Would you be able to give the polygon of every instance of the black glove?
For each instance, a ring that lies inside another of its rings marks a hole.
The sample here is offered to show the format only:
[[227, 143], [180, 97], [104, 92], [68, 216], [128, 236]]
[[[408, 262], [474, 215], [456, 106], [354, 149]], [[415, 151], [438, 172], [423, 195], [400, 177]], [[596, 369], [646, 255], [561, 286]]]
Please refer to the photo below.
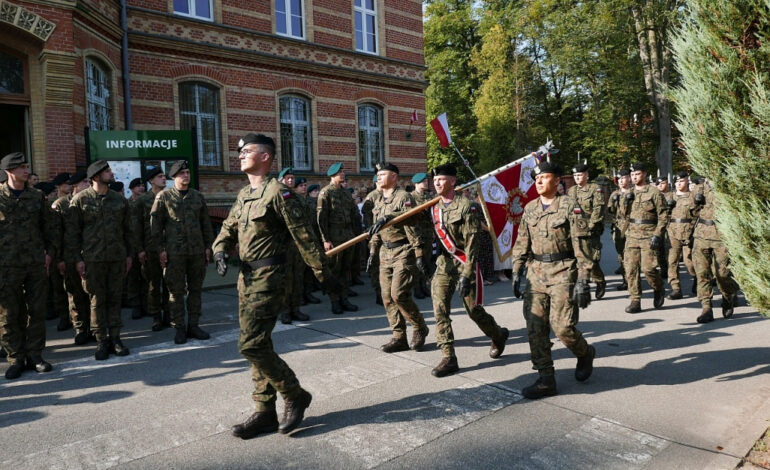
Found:
[[612, 195], [612, 201], [616, 203], [618, 202], [620, 198], [620, 194], [618, 193], [616, 193]]
[[587, 280], [581, 280], [579, 279], [576, 284], [574, 288], [573, 295], [573, 301], [582, 309], [586, 308], [590, 304], [591, 298], [590, 293], [590, 289]]
[[667, 201], [668, 208], [669, 212], [673, 211], [673, 210], [676, 206], [676, 200], [674, 199], [672, 199]]
[[214, 259], [216, 266], [217, 271], [220, 276], [225, 276], [226, 272], [227, 272], [228, 268], [226, 261], [226, 256], [224, 252], [219, 252], [214, 254]]
[[471, 291], [471, 280], [464, 276], [459, 279], [458, 286], [458, 291], [461, 297], [465, 297], [469, 295]]
[[694, 201], [696, 205], [702, 206], [706, 204], [706, 199], [703, 193], [699, 193], [694, 196]]
[[416, 265], [417, 269], [421, 272], [424, 277], [427, 278], [429, 273], [428, 274], [428, 269], [422, 257], [418, 257], [417, 259], [416, 257]]
[[377, 219], [373, 224], [368, 230], [368, 232], [369, 236], [372, 236], [381, 230], [386, 223], [387, 223], [389, 219], [388, 219], [384, 217]]
[[366, 270], [367, 273], [371, 274], [372, 269], [374, 264], [376, 253], [372, 252], [367, 259]]
[[522, 293], [520, 289], [521, 280], [521, 276], [518, 272], [512, 274], [512, 284], [514, 296], [517, 298], [521, 298], [522, 297]]
[[661, 236], [653, 235], [650, 240], [650, 248], [654, 250], [657, 250], [661, 248], [662, 244], [662, 240]]

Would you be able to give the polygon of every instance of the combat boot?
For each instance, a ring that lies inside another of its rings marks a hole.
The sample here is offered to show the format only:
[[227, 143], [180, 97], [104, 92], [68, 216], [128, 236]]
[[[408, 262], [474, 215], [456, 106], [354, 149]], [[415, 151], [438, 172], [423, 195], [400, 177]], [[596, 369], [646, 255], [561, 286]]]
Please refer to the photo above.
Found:
[[177, 344], [185, 344], [187, 341], [187, 336], [185, 328], [181, 327], [182, 328], [176, 328], [176, 330], [174, 338], [174, 343]]
[[285, 400], [284, 416], [282, 422], [279, 424], [278, 429], [279, 433], [286, 434], [294, 430], [301, 422], [304, 417], [304, 412], [309, 406], [312, 400], [312, 396], [309, 392], [302, 390], [301, 394], [295, 398], [290, 400]]
[[432, 375], [439, 378], [450, 375], [458, 371], [459, 371], [459, 367], [456, 356], [452, 356], [450, 357], [443, 357], [439, 363], [431, 372]]
[[249, 439], [255, 437], [259, 434], [274, 432], [278, 430], [279, 423], [278, 422], [276, 410], [271, 411], [255, 412], [247, 419], [242, 423], [234, 425], [231, 429], [233, 435], [242, 439]]
[[130, 354], [129, 348], [126, 347], [122, 342], [119, 337], [115, 337], [115, 338], [111, 340], [110, 349], [109, 347], [109, 352], [117, 356], [126, 356]]
[[187, 331], [187, 337], [192, 338], [198, 340], [206, 340], [210, 339], [210, 334], [202, 329], [197, 325], [189, 325]]
[[596, 287], [595, 293], [595, 297], [598, 301], [599, 300], [603, 298], [606, 292], [606, 281], [600, 281], [602, 282], [597, 282]]
[[20, 377], [24, 369], [23, 361], [22, 363], [17, 363], [11, 364], [7, 370], [6, 369], [5, 375], [6, 379], [11, 380], [15, 379]]
[[628, 313], [637, 313], [641, 312], [641, 306], [640, 301], [636, 300], [634, 300], [625, 308], [625, 312]]
[[351, 303], [345, 298], [346, 299], [341, 299], [339, 303], [343, 310], [345, 311], [354, 312], [358, 311], [358, 307], [355, 305]]
[[416, 351], [420, 351], [424, 345], [429, 331], [429, 327], [425, 326], [421, 329], [413, 329], [411, 349]]
[[29, 356], [27, 359], [27, 368], [30, 370], [34, 370], [40, 373], [52, 371], [52, 365], [46, 361], [39, 355]]
[[89, 340], [89, 335], [87, 331], [82, 330], [77, 332], [74, 338], [74, 343], [77, 345], [85, 345]]
[[321, 303], [321, 300], [314, 296], [309, 292], [308, 292], [304, 294], [304, 298], [307, 303], [310, 304], [317, 304]]
[[683, 297], [681, 290], [677, 289], [671, 292], [667, 297], [670, 300], [675, 300], [682, 299]]
[[663, 288], [658, 291], [654, 291], [654, 302], [653, 304], [655, 309], [658, 309], [662, 307], [664, 303], [665, 299], [665, 291]]
[[339, 314], [337, 315], [344, 313], [344, 311], [342, 307], [339, 302], [332, 301], [331, 305], [331, 309], [333, 314]]
[[291, 324], [292, 322], [292, 318], [290, 313], [288, 312], [282, 312], [279, 317], [280, 320], [282, 324]]
[[724, 318], [728, 319], [732, 317], [734, 313], [734, 309], [737, 305], [737, 294], [733, 294], [733, 296], [729, 297], [723, 297], [721, 305], [722, 310], [722, 314]]
[[425, 296], [422, 291], [419, 287], [415, 288], [414, 287], [413, 294], [414, 298], [417, 299], [425, 299]]
[[400, 338], [393, 338], [387, 343], [381, 346], [380, 348], [383, 352], [390, 353], [405, 351], [409, 350], [409, 346], [405, 337]]
[[575, 376], [576, 380], [582, 382], [586, 380], [591, 376], [593, 369], [593, 361], [596, 355], [596, 351], [593, 345], [588, 345], [588, 351], [586, 355], [578, 359], [576, 368], [575, 372]]
[[431, 297], [431, 291], [429, 286], [427, 283], [423, 283], [420, 287], [422, 291], [426, 298], [429, 297]]
[[65, 331], [71, 329], [73, 325], [70, 319], [65, 317], [60, 317], [60, 319], [57, 325], [57, 331]]
[[306, 321], [310, 319], [310, 317], [299, 310], [298, 309], [290, 312], [291, 319], [299, 321]]
[[535, 383], [522, 389], [522, 395], [526, 398], [533, 400], [549, 396], [553, 396], [557, 394], [556, 382], [554, 376], [540, 376]]
[[623, 279], [622, 283], [616, 287], [616, 290], [621, 291], [627, 290], [628, 288], [627, 280]]
[[624, 273], [624, 270], [622, 266], [619, 266], [614, 272], [614, 274], [619, 275]]
[[502, 327], [500, 329], [500, 334], [497, 340], [493, 340], [490, 348], [489, 353], [490, 358], [499, 358], [502, 354], [505, 348], [507, 339], [509, 338], [509, 329]]
[[711, 307], [704, 307], [701, 314], [696, 320], [699, 323], [703, 324], [708, 323], [714, 320], [713, 313], [713, 311]]
[[108, 340], [104, 340], [97, 343], [97, 348], [95, 352], [95, 360], [100, 361], [108, 359], [109, 355], [109, 350], [110, 348]]
[[163, 327], [162, 321], [158, 320], [155, 321], [154, 320], [151, 326], [151, 330], [154, 332], [157, 332], [163, 330], [164, 326]]

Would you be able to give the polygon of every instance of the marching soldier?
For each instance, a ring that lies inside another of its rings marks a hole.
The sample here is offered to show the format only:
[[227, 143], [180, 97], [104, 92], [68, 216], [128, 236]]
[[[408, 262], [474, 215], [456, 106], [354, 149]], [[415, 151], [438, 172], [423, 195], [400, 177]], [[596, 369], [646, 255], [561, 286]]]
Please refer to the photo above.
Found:
[[[351, 195], [343, 185], [345, 178], [342, 162], [336, 162], [329, 167], [327, 174], [331, 179], [329, 184], [322, 189], [318, 195], [317, 218], [324, 250], [329, 251], [334, 247], [351, 239], [356, 235], [353, 231], [353, 226], [360, 226], [360, 217], [358, 209]], [[330, 261], [332, 273], [343, 285], [341, 292], [329, 293], [333, 314], [340, 314], [346, 311], [355, 312], [359, 308], [348, 301], [349, 287], [349, 280], [348, 275], [353, 256], [352, 250], [345, 250], [332, 256]]]
[[628, 313], [637, 313], [641, 311], [641, 272], [644, 272], [646, 279], [654, 291], [654, 305], [656, 309], [662, 306], [665, 300], [665, 290], [660, 276], [657, 270], [658, 258], [658, 251], [663, 247], [663, 235], [669, 219], [668, 207], [662, 194], [657, 188], [647, 183], [646, 178], [647, 174], [645, 164], [637, 162], [631, 166], [631, 178], [634, 188], [626, 196], [630, 203], [630, 207], [628, 211], [629, 225], [627, 230], [624, 257], [624, 267], [629, 288], [630, 305], [624, 310]]
[[[64, 284], [64, 275], [57, 269], [50, 269], [49, 279], [51, 288], [49, 294], [52, 298], [52, 303], [53, 309], [59, 319], [57, 326], [57, 331], [66, 331], [72, 327], [67, 293]], [[72, 195], [72, 187], [69, 182], [71, 175], [65, 172], [56, 175], [52, 181], [52, 183], [56, 189], [54, 203], [50, 206], [54, 211], [55, 219], [60, 226], [59, 234], [63, 236], [63, 222], [59, 213], [54, 206], [60, 203], [64, 200], [69, 201]]]
[[624, 265], [624, 253], [626, 238], [626, 231], [628, 227], [628, 212], [632, 200], [625, 196], [630, 192], [630, 171], [627, 169], [621, 169], [618, 173], [618, 189], [611, 194], [608, 205], [608, 211], [612, 218], [612, 236], [618, 259], [619, 267], [615, 273], [622, 275], [622, 282], [617, 288], [617, 290], [626, 290], [628, 286], [625, 274]]
[[[174, 181], [174, 187], [162, 191], [156, 196], [150, 215], [152, 245], [158, 251], [161, 265], [164, 269], [164, 278], [169, 291], [169, 308], [171, 315], [172, 325], [176, 330], [174, 340], [175, 344], [185, 344], [188, 337], [200, 340], [207, 340], [211, 336], [199, 327], [199, 320], [202, 313], [201, 296], [203, 282], [211, 253], [210, 247], [214, 238], [213, 231], [205, 199], [200, 192], [189, 187], [190, 181], [190, 172], [187, 161], [180, 160], [170, 167], [169, 175]], [[185, 292], [188, 318], [187, 328], [185, 326]]]
[[91, 317], [90, 327], [98, 343], [95, 353], [95, 360], [107, 360], [110, 353], [120, 356], [129, 355], [129, 350], [120, 339], [120, 331], [122, 327], [121, 300], [125, 277], [132, 264], [132, 254], [136, 245], [132, 231], [131, 216], [125, 197], [109, 189], [108, 184], [115, 179], [107, 161], [99, 159], [87, 168], [87, 177], [91, 182], [91, 187], [77, 194], [71, 201], [65, 234], [65, 252], [68, 259], [76, 260], [76, 269], [82, 280], [84, 289], [90, 295]]
[[[232, 433], [237, 437], [248, 439], [262, 433], [274, 432], [289, 433], [299, 425], [312, 399], [311, 394], [302, 388], [293, 371], [274, 351], [271, 337], [278, 315], [285, 309], [286, 268], [287, 244], [296, 244], [304, 260], [332, 293], [341, 287], [329, 270], [324, 256], [309, 224], [304, 216], [305, 210], [296, 194], [268, 174], [276, 151], [273, 139], [260, 134], [247, 134], [239, 143], [238, 148], [242, 171], [247, 174], [250, 184], [241, 190], [213, 245], [214, 257], [219, 274], [224, 275], [227, 269], [225, 254], [238, 243], [242, 269], [238, 280], [240, 337], [239, 350], [250, 363], [255, 390], [253, 394], [257, 410], [243, 423], [233, 426]], [[285, 402], [283, 421], [279, 424], [275, 408], [276, 396], [280, 392]]]
[[[284, 324], [291, 324], [293, 320], [304, 321], [309, 320], [309, 316], [300, 311], [300, 305], [303, 298], [300, 294], [304, 289], [304, 275], [305, 265], [298, 250], [293, 244], [288, 247], [287, 272], [287, 300], [288, 310], [284, 312], [280, 315], [280, 321]], [[290, 188], [295, 188], [295, 177], [293, 167], [286, 167], [278, 174], [278, 181]]]
[[[381, 192], [377, 175], [375, 173], [374, 180], [375, 188], [367, 194], [362, 205], [363, 226], [368, 230], [371, 228], [374, 222], [373, 215], [373, 209], [375, 205], [382, 197], [382, 192]], [[375, 253], [375, 257], [370, 255], [366, 268], [371, 278], [371, 283], [375, 293], [375, 303], [379, 305], [383, 305], [379, 275], [379, 253]]]
[[578, 233], [582, 232], [581, 224], [584, 220], [575, 201], [571, 197], [557, 194], [557, 188], [561, 175], [561, 168], [545, 160], [532, 171], [539, 198], [531, 201], [526, 205], [512, 253], [513, 265], [513, 291], [517, 298], [523, 296], [518, 287], [525, 263], [528, 265], [526, 290], [524, 294], [524, 316], [526, 321], [533, 367], [540, 374], [535, 383], [523, 389], [522, 393], [526, 398], [535, 399], [555, 395], [557, 391], [551, 354], [550, 329], [556, 336], [578, 359], [575, 375], [576, 380], [585, 381], [591, 376], [596, 352], [594, 347], [588, 344], [576, 326], [578, 322], [578, 308], [586, 308], [590, 302], [590, 291], [588, 281], [593, 261], [582, 251], [585, 245], [581, 243]]
[[727, 248], [723, 243], [715, 221], [715, 195], [710, 183], [707, 179], [693, 199], [696, 206], [695, 213], [699, 216], [694, 230], [693, 263], [697, 279], [697, 294], [702, 306], [702, 314], [696, 318], [698, 323], [707, 323], [713, 321], [712, 299], [713, 295], [712, 276], [716, 277], [716, 282], [722, 295], [722, 314], [724, 318], [732, 318], [738, 299], [737, 294], [739, 287], [732, 277], [729, 266], [730, 262]]
[[[668, 268], [668, 262], [670, 242], [669, 240], [667, 227], [665, 228], [663, 237], [664, 239], [662, 247], [658, 253], [658, 262], [662, 279], [666, 279], [669, 277]], [[676, 203], [674, 198], [675, 192], [670, 189], [667, 177], [663, 176], [658, 176], [655, 181], [657, 187], [663, 195], [670, 215]]]
[[[433, 226], [430, 217], [429, 211], [424, 211], [414, 216], [416, 223], [416, 229], [423, 238], [422, 254], [424, 265], [428, 268], [426, 274], [419, 273], [419, 277], [414, 290], [414, 294], [415, 298], [421, 299], [431, 295], [428, 288], [428, 284], [430, 280], [430, 270], [432, 262], [432, 249], [434, 234]], [[412, 181], [415, 186], [415, 190], [411, 193], [417, 206], [425, 203], [429, 201], [434, 197], [429, 189], [429, 181], [427, 173], [420, 172], [413, 176]]]
[[674, 179], [676, 191], [668, 204], [671, 209], [671, 217], [667, 230], [670, 246], [668, 257], [668, 281], [673, 291], [666, 297], [671, 300], [682, 299], [682, 295], [679, 272], [679, 259], [683, 258], [684, 263], [695, 284], [695, 272], [692, 260], [692, 236], [696, 220], [694, 215], [695, 207], [692, 195], [689, 190], [689, 181], [687, 172], [678, 172]]
[[450, 320], [451, 300], [456, 288], [460, 296], [466, 312], [481, 330], [492, 342], [489, 352], [490, 358], [498, 358], [503, 353], [509, 334], [508, 329], [499, 326], [491, 315], [487, 313], [483, 307], [483, 282], [478, 264], [479, 234], [481, 230], [480, 215], [472, 209], [470, 200], [455, 193], [456, 176], [457, 170], [452, 164], [445, 164], [435, 168], [433, 181], [437, 194], [442, 200], [430, 209], [433, 225], [442, 248], [431, 283], [431, 290], [436, 327], [437, 347], [442, 350], [443, 357], [439, 364], [432, 370], [432, 376], [441, 377], [457, 372], [459, 367], [454, 348], [454, 337]]
[[600, 265], [602, 248], [601, 235], [604, 229], [604, 197], [601, 189], [596, 183], [589, 183], [588, 165], [584, 163], [576, 165], [573, 169], [573, 175], [576, 185], [568, 189], [568, 194], [577, 204], [581, 217], [575, 230], [582, 246], [582, 250], [592, 263], [591, 276], [596, 283], [595, 298], [600, 299], [604, 297], [606, 289], [606, 281]]
[[18, 151], [7, 155], [0, 160], [0, 170], [6, 177], [6, 183], [0, 185], [0, 265], [3, 280], [0, 284], [0, 342], [10, 365], [4, 375], [9, 380], [18, 378], [26, 367], [41, 372], [49, 372], [53, 367], [41, 357], [46, 341], [45, 319], [48, 282], [47, 275], [60, 249], [60, 234], [59, 227], [41, 192], [26, 185], [29, 177], [29, 166], [25, 156]]
[[396, 187], [398, 179], [399, 170], [396, 165], [390, 163], [378, 166], [378, 178], [381, 194], [372, 211], [374, 221], [370, 228], [369, 259], [371, 263], [375, 256], [379, 256], [379, 274], [382, 298], [388, 320], [393, 336], [389, 342], [381, 346], [381, 350], [388, 353], [403, 351], [410, 349], [406, 336], [406, 319], [413, 325], [413, 331], [411, 349], [419, 351], [423, 348], [428, 332], [428, 328], [420, 311], [413, 299], [411, 289], [417, 277], [417, 271], [423, 272], [427, 270], [422, 254], [423, 240], [414, 225], [414, 220], [409, 220], [383, 228], [387, 222], [415, 207], [413, 197], [404, 190]]

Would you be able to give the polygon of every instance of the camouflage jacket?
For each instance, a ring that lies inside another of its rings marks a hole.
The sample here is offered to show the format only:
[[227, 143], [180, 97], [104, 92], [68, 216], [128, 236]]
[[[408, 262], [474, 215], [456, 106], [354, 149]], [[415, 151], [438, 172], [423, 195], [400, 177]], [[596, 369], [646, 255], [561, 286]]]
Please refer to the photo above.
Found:
[[[720, 240], [722, 239], [715, 222], [716, 213], [715, 212], [716, 206], [715, 194], [709, 183], [705, 183], [698, 187], [698, 191], [705, 196], [706, 203], [702, 207], [693, 209], [693, 213], [698, 219], [694, 229], [694, 237], [707, 240]], [[694, 203], [694, 195], [693, 196]]]
[[673, 198], [676, 202], [676, 205], [671, 212], [671, 216], [667, 230], [670, 239], [674, 239], [682, 241], [688, 241], [692, 236], [697, 218], [694, 214], [696, 210], [692, 194], [687, 192], [680, 195], [674, 194]]
[[214, 239], [213, 230], [205, 199], [199, 191], [190, 188], [185, 196], [177, 188], [170, 188], [162, 191], [157, 195], [150, 214], [151, 246], [156, 247], [158, 252], [166, 251], [170, 255], [196, 255], [201, 254], [210, 247]]
[[[482, 217], [472, 205], [470, 199], [457, 194], [448, 205], [439, 200], [437, 205], [443, 227], [458, 249], [462, 250], [467, 255], [467, 262], [463, 264], [451, 257], [462, 277], [472, 278], [476, 263], [479, 259], [480, 241], [479, 235], [482, 231], [481, 223]], [[440, 246], [440, 252], [445, 254], [445, 249]]]
[[[52, 209], [54, 219], [59, 231], [60, 242], [60, 246], [62, 246], [64, 242], [64, 236], [65, 226], [68, 215], [69, 208], [73, 195], [69, 195], [61, 196], [51, 204], [51, 211]], [[59, 259], [55, 260], [56, 262], [63, 261], [70, 263], [75, 260], [70, 260], [64, 259], [64, 255], [63, 250], [58, 250]]]
[[156, 194], [151, 191], [147, 191], [135, 200], [131, 208], [133, 212], [132, 222], [133, 224], [133, 230], [137, 238], [138, 243], [137, 248], [137, 252], [153, 252], [157, 253], [159, 246], [152, 246], [152, 235], [150, 221], [150, 216], [153, 205], [155, 201]]
[[[517, 238], [512, 250], [513, 272], [520, 272], [524, 264], [528, 265], [527, 278], [534, 288], [565, 283], [574, 283], [579, 269], [581, 279], [588, 279], [592, 263], [582, 250], [577, 232], [579, 223], [584, 220], [575, 201], [568, 196], [558, 195], [545, 210], [539, 197], [526, 204], [519, 226]], [[537, 260], [538, 256], [564, 254], [569, 257], [562, 260], [550, 261]]]
[[247, 272], [243, 270], [239, 283], [239, 289], [242, 294], [273, 291], [283, 292], [286, 281], [286, 256], [289, 243], [295, 243], [305, 263], [312, 268], [319, 280], [323, 281], [328, 273], [325, 269], [327, 261], [316, 237], [306, 217], [303, 203], [293, 191], [272, 177], [266, 176], [264, 181], [257, 188], [246, 186], [239, 192], [236, 200], [223, 224], [220, 232], [213, 243], [212, 252], [217, 253], [229, 251], [238, 243], [240, 259], [244, 263], [275, 257], [284, 257], [283, 262], [261, 267]]
[[50, 255], [53, 261], [59, 260], [61, 243], [61, 226], [56, 222], [56, 217], [46, 202], [42, 192], [33, 188], [26, 188], [17, 198], [7, 184], [1, 184], [0, 189], [0, 247], [0, 266], [10, 267], [15, 266], [19, 267], [45, 264], [45, 254]]
[[[414, 216], [416, 229], [423, 237], [429, 240], [433, 240], [434, 230], [430, 214], [430, 208]], [[415, 190], [410, 194], [413, 196], [416, 206], [423, 204], [435, 198], [435, 196], [428, 192], [418, 192]]]
[[[423, 236], [417, 232], [413, 217], [406, 220], [382, 229], [372, 237], [369, 243], [370, 252], [376, 252], [383, 244], [405, 242], [405, 244], [394, 249], [391, 259], [398, 259], [412, 252], [418, 257], [422, 257]], [[385, 198], [383, 192], [377, 200], [372, 211], [373, 221], [385, 217], [394, 218], [416, 207], [411, 194], [402, 189], [396, 188], [389, 198]]]
[[306, 195], [302, 201], [305, 206], [308, 219], [311, 226], [317, 238], [320, 239], [320, 233], [318, 227], [318, 223], [316, 215], [317, 205], [317, 198]]
[[361, 211], [363, 218], [363, 224], [367, 229], [372, 226], [373, 222], [373, 210], [376, 202], [382, 198], [382, 193], [379, 189], [375, 189], [368, 193], [365, 198], [362, 205]]
[[586, 220], [586, 231], [578, 227], [578, 236], [589, 236], [597, 232], [600, 233], [603, 228], [604, 209], [605, 203], [603, 194], [601, 189], [596, 183], [587, 183], [584, 188], [577, 185], [572, 186], [568, 191], [568, 195], [577, 203], [582, 212], [582, 218]]
[[75, 195], [71, 201], [65, 228], [65, 259], [75, 262], [108, 262], [123, 261], [135, 253], [136, 242], [128, 202], [120, 193], [110, 190], [102, 197], [93, 188], [89, 188]]
[[347, 241], [360, 233], [361, 221], [357, 205], [346, 188], [329, 184], [319, 191], [317, 210], [317, 219], [322, 241], [337, 244]]
[[[611, 217], [612, 222], [615, 227], [622, 235], [624, 237], [629, 224], [627, 213], [630, 207], [626, 202], [625, 197], [627, 193], [625, 193], [619, 188], [610, 195], [609, 201], [607, 206], [607, 210]], [[617, 194], [617, 200], [615, 199]]]
[[[654, 186], [647, 184], [640, 190], [633, 188], [634, 198], [628, 216], [630, 221], [627, 231], [626, 236], [630, 238], [639, 239], [649, 239], [654, 235], [663, 238], [664, 233], [669, 220], [669, 214], [667, 205], [663, 194]], [[642, 221], [646, 223], [638, 223]]]

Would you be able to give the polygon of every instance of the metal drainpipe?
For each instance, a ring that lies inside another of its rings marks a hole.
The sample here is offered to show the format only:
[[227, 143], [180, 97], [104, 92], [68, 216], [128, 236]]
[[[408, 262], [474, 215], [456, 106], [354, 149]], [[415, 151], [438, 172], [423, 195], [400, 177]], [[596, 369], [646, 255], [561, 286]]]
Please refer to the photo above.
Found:
[[127, 21], [127, 0], [120, 0], [121, 14], [121, 28], [123, 33], [121, 49], [122, 63], [122, 78], [124, 95], [125, 127], [126, 130], [132, 130], [132, 124], [131, 98], [130, 85], [129, 60], [128, 40]]

